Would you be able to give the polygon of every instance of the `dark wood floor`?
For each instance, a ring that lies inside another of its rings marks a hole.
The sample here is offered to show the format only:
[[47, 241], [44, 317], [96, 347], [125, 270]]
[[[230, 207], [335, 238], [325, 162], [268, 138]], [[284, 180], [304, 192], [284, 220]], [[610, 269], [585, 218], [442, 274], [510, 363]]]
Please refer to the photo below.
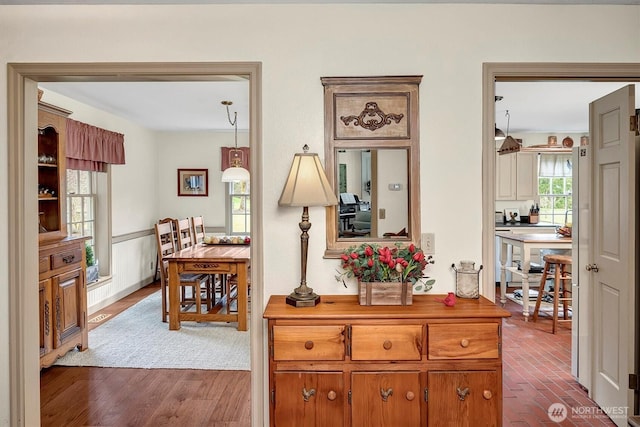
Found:
[[[41, 426], [46, 427], [105, 426], [120, 427], [124, 426], [237, 427], [247, 427], [251, 426], [250, 409], [250, 371], [216, 371], [208, 370], [105, 368], [54, 366], [41, 371]], [[150, 285], [90, 316], [89, 323], [90, 330], [107, 321], [148, 295], [158, 290], [159, 285]]]
[[[241, 371], [220, 371], [110, 368], [53, 367], [41, 372], [41, 406], [42, 426], [60, 427], [87, 426], [154, 426], [165, 425], [187, 427], [197, 426], [218, 427], [250, 427], [250, 373]], [[550, 319], [541, 318], [537, 323], [523, 321], [521, 306], [509, 301], [506, 306], [513, 316], [504, 320], [503, 335], [503, 425], [529, 427], [554, 425], [546, 414], [551, 403], [561, 403], [568, 408], [598, 408], [570, 373], [571, 341], [570, 325], [561, 326], [557, 335], [550, 334]], [[158, 288], [157, 285], [145, 288], [92, 316], [106, 321]], [[588, 419], [570, 417], [562, 422], [562, 426], [615, 426], [605, 415], [592, 411], [595, 415]]]

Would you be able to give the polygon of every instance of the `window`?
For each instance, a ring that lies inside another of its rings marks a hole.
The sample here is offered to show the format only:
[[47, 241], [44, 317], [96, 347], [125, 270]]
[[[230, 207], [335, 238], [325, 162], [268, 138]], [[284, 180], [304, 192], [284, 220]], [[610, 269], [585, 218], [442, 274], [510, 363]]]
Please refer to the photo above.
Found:
[[97, 189], [95, 172], [67, 169], [67, 226], [68, 234], [73, 237], [92, 236], [92, 240], [87, 240], [87, 244], [95, 250], [95, 243], [93, 237], [95, 234], [95, 208], [97, 196]]
[[246, 235], [250, 234], [250, 183], [248, 182], [232, 182], [228, 184], [229, 208], [228, 222], [229, 234], [234, 235], [243, 234], [241, 235]]
[[108, 277], [111, 273], [111, 236], [110, 217], [111, 207], [109, 194], [110, 170], [105, 173], [67, 169], [67, 177], [66, 181], [67, 189], [67, 231], [70, 237], [91, 236], [86, 242], [92, 249], [96, 266], [98, 265], [100, 278]]
[[540, 202], [540, 221], [551, 223], [561, 226], [572, 222], [572, 164], [571, 155], [561, 154], [541, 154], [538, 178], [538, 190]]

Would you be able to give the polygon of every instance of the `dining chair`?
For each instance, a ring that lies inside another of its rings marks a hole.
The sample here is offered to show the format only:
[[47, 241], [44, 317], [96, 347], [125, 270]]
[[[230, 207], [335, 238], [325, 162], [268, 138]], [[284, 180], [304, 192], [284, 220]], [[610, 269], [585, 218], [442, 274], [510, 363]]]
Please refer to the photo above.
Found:
[[[167, 322], [168, 313], [167, 300], [167, 293], [169, 277], [168, 270], [168, 261], [163, 260], [163, 257], [170, 255], [176, 252], [176, 247], [174, 227], [174, 221], [155, 224], [155, 231], [158, 255], [160, 262], [161, 296], [162, 321]], [[204, 274], [180, 274], [181, 299], [180, 303], [182, 309], [186, 311], [195, 306], [196, 313], [201, 313], [203, 302], [199, 290], [205, 289], [206, 290], [210, 289], [210, 279], [208, 275]], [[187, 298], [186, 289], [191, 289], [191, 296]], [[208, 311], [211, 305], [211, 301], [204, 301], [207, 306]]]
[[192, 235], [195, 243], [202, 243], [204, 240], [206, 234], [205, 231], [203, 216], [197, 216], [195, 217], [191, 217]]

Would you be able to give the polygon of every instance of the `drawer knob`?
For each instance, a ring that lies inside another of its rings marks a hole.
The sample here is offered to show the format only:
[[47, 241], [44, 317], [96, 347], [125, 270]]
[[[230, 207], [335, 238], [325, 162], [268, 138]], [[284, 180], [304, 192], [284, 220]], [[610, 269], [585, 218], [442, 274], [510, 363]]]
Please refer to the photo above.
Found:
[[304, 345], [305, 349], [310, 350], [314, 347], [314, 345], [313, 341], [309, 340], [310, 341], [306, 341]]
[[492, 398], [492, 392], [489, 390], [485, 390], [484, 389], [483, 394], [484, 399], [489, 400]]
[[462, 339], [460, 343], [461, 347], [466, 348], [469, 346], [469, 340], [467, 339]]
[[327, 396], [328, 400], [333, 401], [336, 399], [337, 395], [338, 394], [334, 391], [332, 390], [328, 392]]
[[385, 340], [383, 344], [383, 348], [386, 350], [387, 350], [391, 349], [392, 345], [392, 342], [389, 340]]
[[75, 260], [75, 256], [73, 255], [67, 255], [63, 257], [62, 258], [63, 262], [67, 264], [71, 263]]
[[412, 391], [408, 391], [406, 394], [406, 398], [409, 402], [410, 401], [414, 400], [415, 396], [415, 395]]

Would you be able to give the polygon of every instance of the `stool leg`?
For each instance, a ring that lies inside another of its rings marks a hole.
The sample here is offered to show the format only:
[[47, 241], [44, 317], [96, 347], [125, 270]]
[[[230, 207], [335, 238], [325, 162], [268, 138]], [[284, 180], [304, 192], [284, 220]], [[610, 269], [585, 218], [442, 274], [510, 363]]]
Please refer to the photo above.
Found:
[[[533, 321], [536, 322], [538, 317], [539, 310], [544, 292], [547, 277], [550, 264], [546, 261], [541, 278], [538, 294], [534, 311], [533, 316]], [[524, 294], [523, 297], [524, 299]]]
[[553, 315], [552, 333], [556, 335], [558, 322], [559, 294], [559, 289], [561, 285], [561, 269], [560, 265], [556, 264], [555, 268], [554, 287]]
[[568, 309], [567, 290], [566, 283], [567, 279], [566, 270], [566, 265], [564, 264], [563, 263], [561, 271], [562, 279], [562, 286], [563, 318], [564, 320], [568, 320]]

